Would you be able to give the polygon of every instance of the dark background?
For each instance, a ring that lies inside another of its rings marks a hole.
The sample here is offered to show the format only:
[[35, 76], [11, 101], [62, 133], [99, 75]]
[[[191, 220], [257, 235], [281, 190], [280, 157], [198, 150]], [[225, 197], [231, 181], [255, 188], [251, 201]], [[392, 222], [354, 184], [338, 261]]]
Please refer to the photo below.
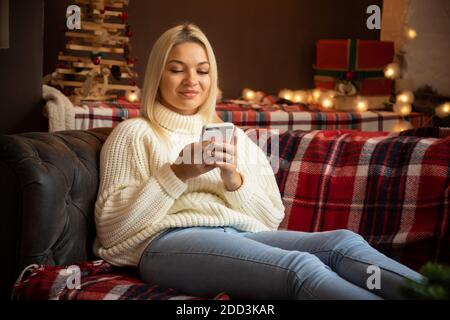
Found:
[[[133, 56], [139, 58], [135, 68], [139, 75], [138, 85], [142, 86], [148, 55], [152, 46], [161, 33], [176, 24], [187, 21], [195, 23], [205, 32], [215, 51], [219, 69], [219, 84], [225, 98], [238, 98], [244, 86], [274, 94], [284, 87], [295, 89], [313, 87], [314, 43], [319, 39], [343, 39], [347, 38], [370, 39], [379, 39], [380, 31], [366, 29], [367, 7], [372, 4], [382, 5], [382, 0], [347, 0], [343, 1], [325, 0], [308, 1], [304, 0], [171, 0], [161, 1], [131, 0], [128, 12], [132, 33]], [[0, 51], [0, 95], [2, 99], [2, 115], [0, 122], [0, 132], [7, 133], [26, 131], [47, 131], [47, 125], [41, 113], [42, 106], [41, 95], [42, 76], [54, 71], [59, 51], [64, 51], [65, 42], [65, 12], [68, 5], [72, 4], [73, 0], [12, 0], [10, 4], [10, 30], [11, 34], [10, 49]]]
[[43, 0], [9, 0], [10, 11], [9, 22], [10, 41], [8, 49], [0, 49], [0, 123], [0, 133], [12, 133], [24, 131], [47, 131], [46, 121], [41, 111], [43, 53], [44, 49], [43, 40], [43, 15], [44, 9]]

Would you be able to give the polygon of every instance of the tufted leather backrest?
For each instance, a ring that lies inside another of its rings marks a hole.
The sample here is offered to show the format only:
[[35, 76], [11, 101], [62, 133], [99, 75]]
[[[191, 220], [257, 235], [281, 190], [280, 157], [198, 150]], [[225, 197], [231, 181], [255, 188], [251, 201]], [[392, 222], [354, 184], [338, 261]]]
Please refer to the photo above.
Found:
[[5, 274], [15, 278], [19, 270], [31, 263], [57, 265], [66, 265], [83, 261], [92, 258], [92, 243], [95, 235], [94, 208], [99, 182], [99, 159], [101, 148], [111, 130], [109, 127], [87, 131], [65, 131], [54, 133], [26, 133], [14, 135], [0, 135], [0, 199], [2, 206], [1, 212], [2, 216], [0, 234], [2, 246], [7, 246], [3, 256], [7, 259], [6, 270], [2, 270], [2, 286], [12, 281]]

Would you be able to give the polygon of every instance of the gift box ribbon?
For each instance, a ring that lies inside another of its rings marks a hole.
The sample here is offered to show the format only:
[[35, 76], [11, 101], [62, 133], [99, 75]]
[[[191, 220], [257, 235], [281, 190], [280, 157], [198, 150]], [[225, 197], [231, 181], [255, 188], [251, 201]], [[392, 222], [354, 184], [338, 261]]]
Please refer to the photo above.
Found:
[[340, 80], [359, 81], [369, 78], [384, 78], [384, 69], [374, 70], [357, 70], [358, 45], [359, 41], [357, 40], [349, 40], [349, 50], [347, 66], [347, 70], [340, 70], [320, 69], [315, 66], [314, 67], [317, 76], [325, 77], [329, 77]]

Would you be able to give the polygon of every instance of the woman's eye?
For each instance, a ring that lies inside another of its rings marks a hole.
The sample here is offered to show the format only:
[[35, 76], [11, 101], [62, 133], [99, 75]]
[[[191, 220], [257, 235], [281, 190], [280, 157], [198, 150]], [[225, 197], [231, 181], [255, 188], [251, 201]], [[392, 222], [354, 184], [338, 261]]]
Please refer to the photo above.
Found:
[[169, 70], [173, 73], [179, 73], [183, 72], [183, 70]]
[[198, 73], [201, 74], [207, 74], [210, 72], [208, 71], [199, 70]]

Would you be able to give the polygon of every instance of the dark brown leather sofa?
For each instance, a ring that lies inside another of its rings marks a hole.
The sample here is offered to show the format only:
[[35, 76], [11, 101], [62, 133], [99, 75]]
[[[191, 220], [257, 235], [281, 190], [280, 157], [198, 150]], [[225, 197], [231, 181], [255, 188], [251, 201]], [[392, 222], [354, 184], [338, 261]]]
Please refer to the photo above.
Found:
[[112, 128], [102, 128], [88, 131], [66, 131], [52, 134], [46, 133], [26, 133], [14, 135], [0, 135], [0, 200], [2, 204], [1, 215], [0, 233], [2, 248], [2, 263], [0, 281], [2, 299], [9, 298], [13, 284], [22, 269], [31, 263], [55, 265], [77, 263], [93, 258], [92, 247], [95, 231], [93, 211], [98, 187], [98, 174], [100, 150]]

